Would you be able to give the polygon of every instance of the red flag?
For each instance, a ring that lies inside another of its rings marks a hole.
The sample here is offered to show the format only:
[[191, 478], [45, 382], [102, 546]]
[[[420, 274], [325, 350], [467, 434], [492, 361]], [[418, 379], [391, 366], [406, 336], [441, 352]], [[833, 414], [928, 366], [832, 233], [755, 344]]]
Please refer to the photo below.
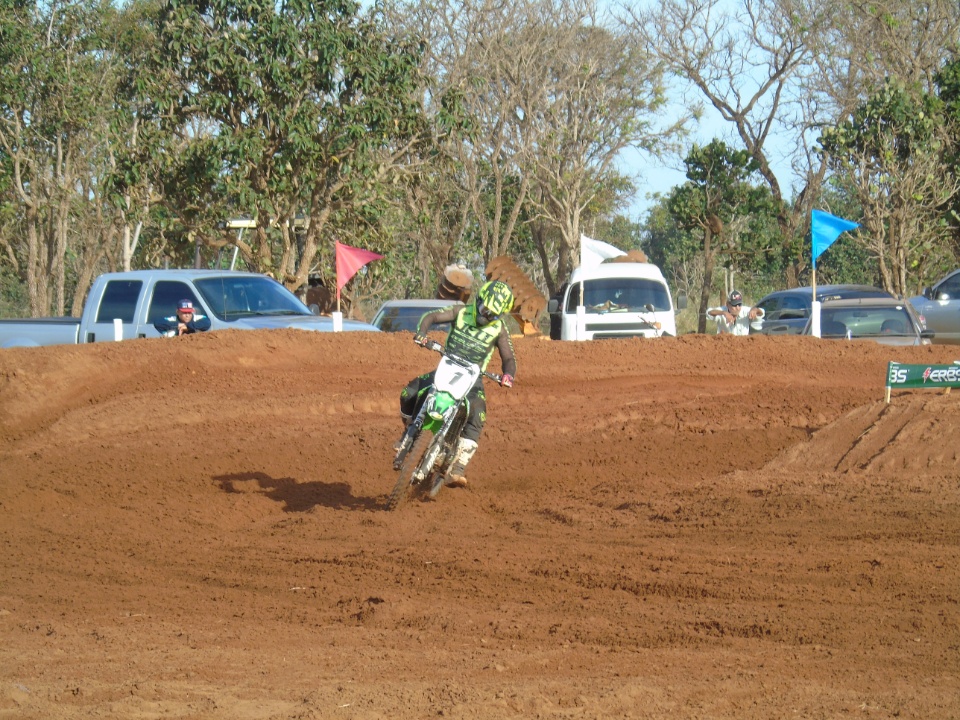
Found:
[[336, 254], [337, 292], [355, 275], [358, 270], [371, 261], [383, 258], [384, 256], [365, 250], [349, 246], [336, 242], [335, 248]]

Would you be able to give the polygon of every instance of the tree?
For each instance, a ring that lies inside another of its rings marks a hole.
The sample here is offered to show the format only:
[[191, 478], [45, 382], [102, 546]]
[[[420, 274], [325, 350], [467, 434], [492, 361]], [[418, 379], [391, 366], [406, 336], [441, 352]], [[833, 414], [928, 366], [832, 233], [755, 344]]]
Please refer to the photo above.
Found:
[[[821, 122], [809, 124], [812, 149], [819, 151], [817, 144], [823, 128], [844, 125], [862, 108], [883, 92], [889, 81], [894, 81], [912, 93], [937, 95], [936, 79], [939, 72], [956, 54], [960, 20], [957, 3], [953, 0], [878, 0], [868, 3], [830, 3], [831, 20], [817, 36], [816, 75], [810, 79], [807, 103], [817, 110]], [[942, 267], [943, 253], [937, 248], [922, 264], [907, 270], [919, 282], [918, 274], [939, 276]], [[860, 196], [847, 175], [839, 175], [833, 184], [834, 188], [855, 198]], [[879, 278], [874, 282], [883, 283], [881, 269], [876, 265], [872, 274]], [[876, 249], [869, 253], [876, 259]]]
[[101, 215], [99, 183], [105, 172], [102, 165], [103, 123], [109, 116], [111, 89], [110, 55], [104, 53], [102, 31], [108, 6], [93, 0], [81, 2], [5, 3], [0, 7], [0, 155], [9, 180], [8, 192], [20, 237], [5, 241], [5, 255], [25, 281], [31, 315], [65, 314], [72, 274], [97, 261], [98, 246], [109, 236], [112, 218]]
[[[416, 37], [392, 37], [376, 7], [361, 15], [359, 4], [348, 0], [291, 0], [280, 4], [267, 0], [189, 0], [165, 4], [158, 19], [159, 45], [151, 64], [154, 81], [146, 90], [152, 103], [151, 120], [156, 119], [164, 130], [158, 137], [142, 137], [145, 152], [160, 170], [166, 201], [196, 241], [215, 246], [234, 241], [214, 229], [230, 216], [243, 213], [257, 220], [254, 232], [238, 245], [248, 267], [272, 274], [293, 290], [304, 284], [315, 263], [320, 241], [328, 236], [341, 212], [349, 209], [356, 219], [378, 210], [375, 188], [424, 136], [424, 122], [417, 94], [422, 45]], [[165, 153], [172, 136], [186, 138], [186, 149], [175, 155]]]
[[[397, 12], [410, 25], [425, 28], [428, 51], [427, 67], [441, 89], [458, 92], [469, 121], [469, 133], [446, 147], [458, 170], [453, 176], [460, 184], [460, 196], [470, 213], [459, 215], [461, 237], [476, 236], [484, 261], [504, 253], [519, 254], [518, 242], [525, 237], [536, 243], [545, 284], [552, 291], [576, 263], [582, 221], [614, 211], [629, 188], [613, 165], [627, 147], [654, 148], [673, 130], [655, 131], [652, 122], [664, 100], [659, 66], [649, 62], [631, 38], [606, 24], [593, 0], [538, 0], [509, 4], [488, 0], [470, 4], [449, 0], [437, 3], [411, 2]], [[521, 221], [528, 223], [528, 232], [519, 228]]]
[[906, 296], [912, 292], [910, 277], [925, 276], [925, 266], [939, 257], [950, 229], [942, 220], [942, 211], [960, 191], [960, 182], [945, 162], [945, 152], [952, 144], [943, 113], [943, 103], [936, 97], [891, 78], [866, 102], [857, 108], [850, 119], [824, 131], [820, 141], [823, 152], [833, 170], [848, 179], [863, 211], [862, 230], [857, 236], [878, 263], [883, 287], [894, 294]]
[[615, 163], [627, 148], [656, 149], [676, 128], [662, 134], [654, 128], [653, 119], [665, 102], [660, 67], [649, 60], [630, 34], [600, 26], [593, 14], [585, 14], [583, 18], [550, 28], [551, 50], [541, 76], [529, 86], [535, 90], [523, 109], [530, 119], [523, 129], [534, 152], [528, 154], [538, 189], [530, 197], [536, 212], [560, 232], [556, 276], [564, 279], [578, 262], [581, 228], [585, 219], [609, 213], [619, 205], [615, 189], [623, 184]]
[[[640, 37], [648, 51], [683, 83], [688, 84], [729, 124], [736, 143], [751, 156], [777, 207], [782, 254], [791, 260], [786, 266], [788, 287], [797, 285], [800, 268], [805, 265], [799, 231], [814, 203], [826, 166], [812, 164], [802, 139], [804, 124], [800, 107], [796, 102], [805, 78], [810, 74], [814, 57], [812, 41], [830, 16], [822, 11], [822, 3], [803, 0], [749, 0], [730, 8], [719, 0], [667, 0], [642, 10], [625, 7], [624, 22]], [[777, 133], [796, 133], [794, 163], [803, 173], [800, 179], [802, 188], [793, 201], [774, 171], [775, 150], [771, 146], [771, 136]]]
[[142, 135], [159, 132], [157, 125], [145, 128], [143, 91], [146, 84], [145, 69], [157, 43], [156, 29], [150, 21], [155, 17], [159, 0], [138, 0], [125, 3], [115, 18], [110, 47], [116, 60], [113, 105], [107, 136], [109, 141], [105, 150], [109, 172], [104, 181], [104, 195], [115, 215], [119, 242], [107, 248], [112, 266], [122, 270], [132, 270], [134, 256], [138, 249], [145, 226], [156, 223], [157, 218], [149, 215], [153, 201], [158, 191], [148, 166], [137, 157], [138, 143]]
[[759, 164], [746, 150], [732, 151], [722, 141], [714, 140], [704, 148], [695, 145], [686, 159], [688, 181], [672, 191], [667, 202], [670, 213], [681, 229], [700, 234], [704, 273], [698, 315], [698, 332], [703, 333], [706, 329], [706, 312], [709, 307], [713, 276], [717, 255], [723, 249], [730, 254], [736, 252], [736, 230], [746, 228], [752, 216], [768, 213], [777, 208], [766, 188], [757, 188], [748, 183], [749, 178], [759, 172]]
[[[960, 58], [947, 62], [935, 77], [938, 95], [943, 104], [944, 119], [949, 138], [949, 146], [945, 154], [945, 161], [953, 178], [960, 177]], [[943, 207], [943, 222], [948, 227], [954, 267], [960, 257], [960, 193]]]

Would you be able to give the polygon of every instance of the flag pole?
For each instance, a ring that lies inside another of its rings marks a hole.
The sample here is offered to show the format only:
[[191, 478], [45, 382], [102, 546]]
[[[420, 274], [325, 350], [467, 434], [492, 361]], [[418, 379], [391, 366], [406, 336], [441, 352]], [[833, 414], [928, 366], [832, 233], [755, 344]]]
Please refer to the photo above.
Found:
[[336, 311], [332, 313], [333, 332], [342, 332], [343, 318], [341, 310], [340, 301], [341, 293], [339, 283], [338, 285], [336, 295]]
[[811, 211], [810, 237], [812, 262], [811, 285], [812, 294], [811, 301], [811, 335], [817, 337], [821, 337], [820, 306], [817, 301], [816, 288], [816, 260], [817, 254], [814, 239], [813, 216]]
[[816, 301], [816, 273], [815, 260], [813, 265], [811, 278], [812, 296], [812, 301]]

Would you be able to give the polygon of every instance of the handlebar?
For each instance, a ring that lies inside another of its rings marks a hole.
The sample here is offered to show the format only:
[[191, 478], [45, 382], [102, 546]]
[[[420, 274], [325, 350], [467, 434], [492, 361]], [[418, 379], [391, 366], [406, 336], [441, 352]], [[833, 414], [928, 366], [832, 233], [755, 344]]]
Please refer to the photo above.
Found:
[[[446, 351], [443, 345], [436, 341], [428, 339], [425, 343], [416, 343], [422, 347], [435, 351], [444, 356], [449, 358], [458, 364], [467, 366], [476, 364], [465, 359]], [[499, 384], [502, 384], [502, 374], [492, 373], [485, 370], [481, 370], [482, 375]]]

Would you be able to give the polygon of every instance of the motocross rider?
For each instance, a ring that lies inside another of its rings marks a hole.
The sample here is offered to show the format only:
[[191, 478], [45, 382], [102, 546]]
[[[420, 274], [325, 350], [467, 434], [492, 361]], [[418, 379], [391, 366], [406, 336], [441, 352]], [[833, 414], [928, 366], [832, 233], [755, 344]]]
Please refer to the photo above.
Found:
[[[510, 287], [502, 281], [489, 281], [480, 287], [473, 302], [461, 307], [453, 306], [427, 313], [420, 320], [414, 341], [423, 347], [428, 341], [428, 334], [433, 325], [447, 322], [451, 324], [445, 343], [446, 350], [485, 369], [496, 347], [499, 352], [503, 374], [501, 386], [512, 388], [516, 371], [516, 361], [509, 333], [501, 317], [512, 310], [514, 297]], [[466, 487], [465, 469], [477, 450], [479, 438], [486, 419], [486, 402], [481, 375], [468, 394], [468, 417], [456, 450], [455, 458], [448, 471], [445, 484], [451, 487]], [[430, 372], [413, 379], [403, 390], [400, 397], [400, 413], [405, 427], [415, 415], [433, 382], [434, 372]]]

